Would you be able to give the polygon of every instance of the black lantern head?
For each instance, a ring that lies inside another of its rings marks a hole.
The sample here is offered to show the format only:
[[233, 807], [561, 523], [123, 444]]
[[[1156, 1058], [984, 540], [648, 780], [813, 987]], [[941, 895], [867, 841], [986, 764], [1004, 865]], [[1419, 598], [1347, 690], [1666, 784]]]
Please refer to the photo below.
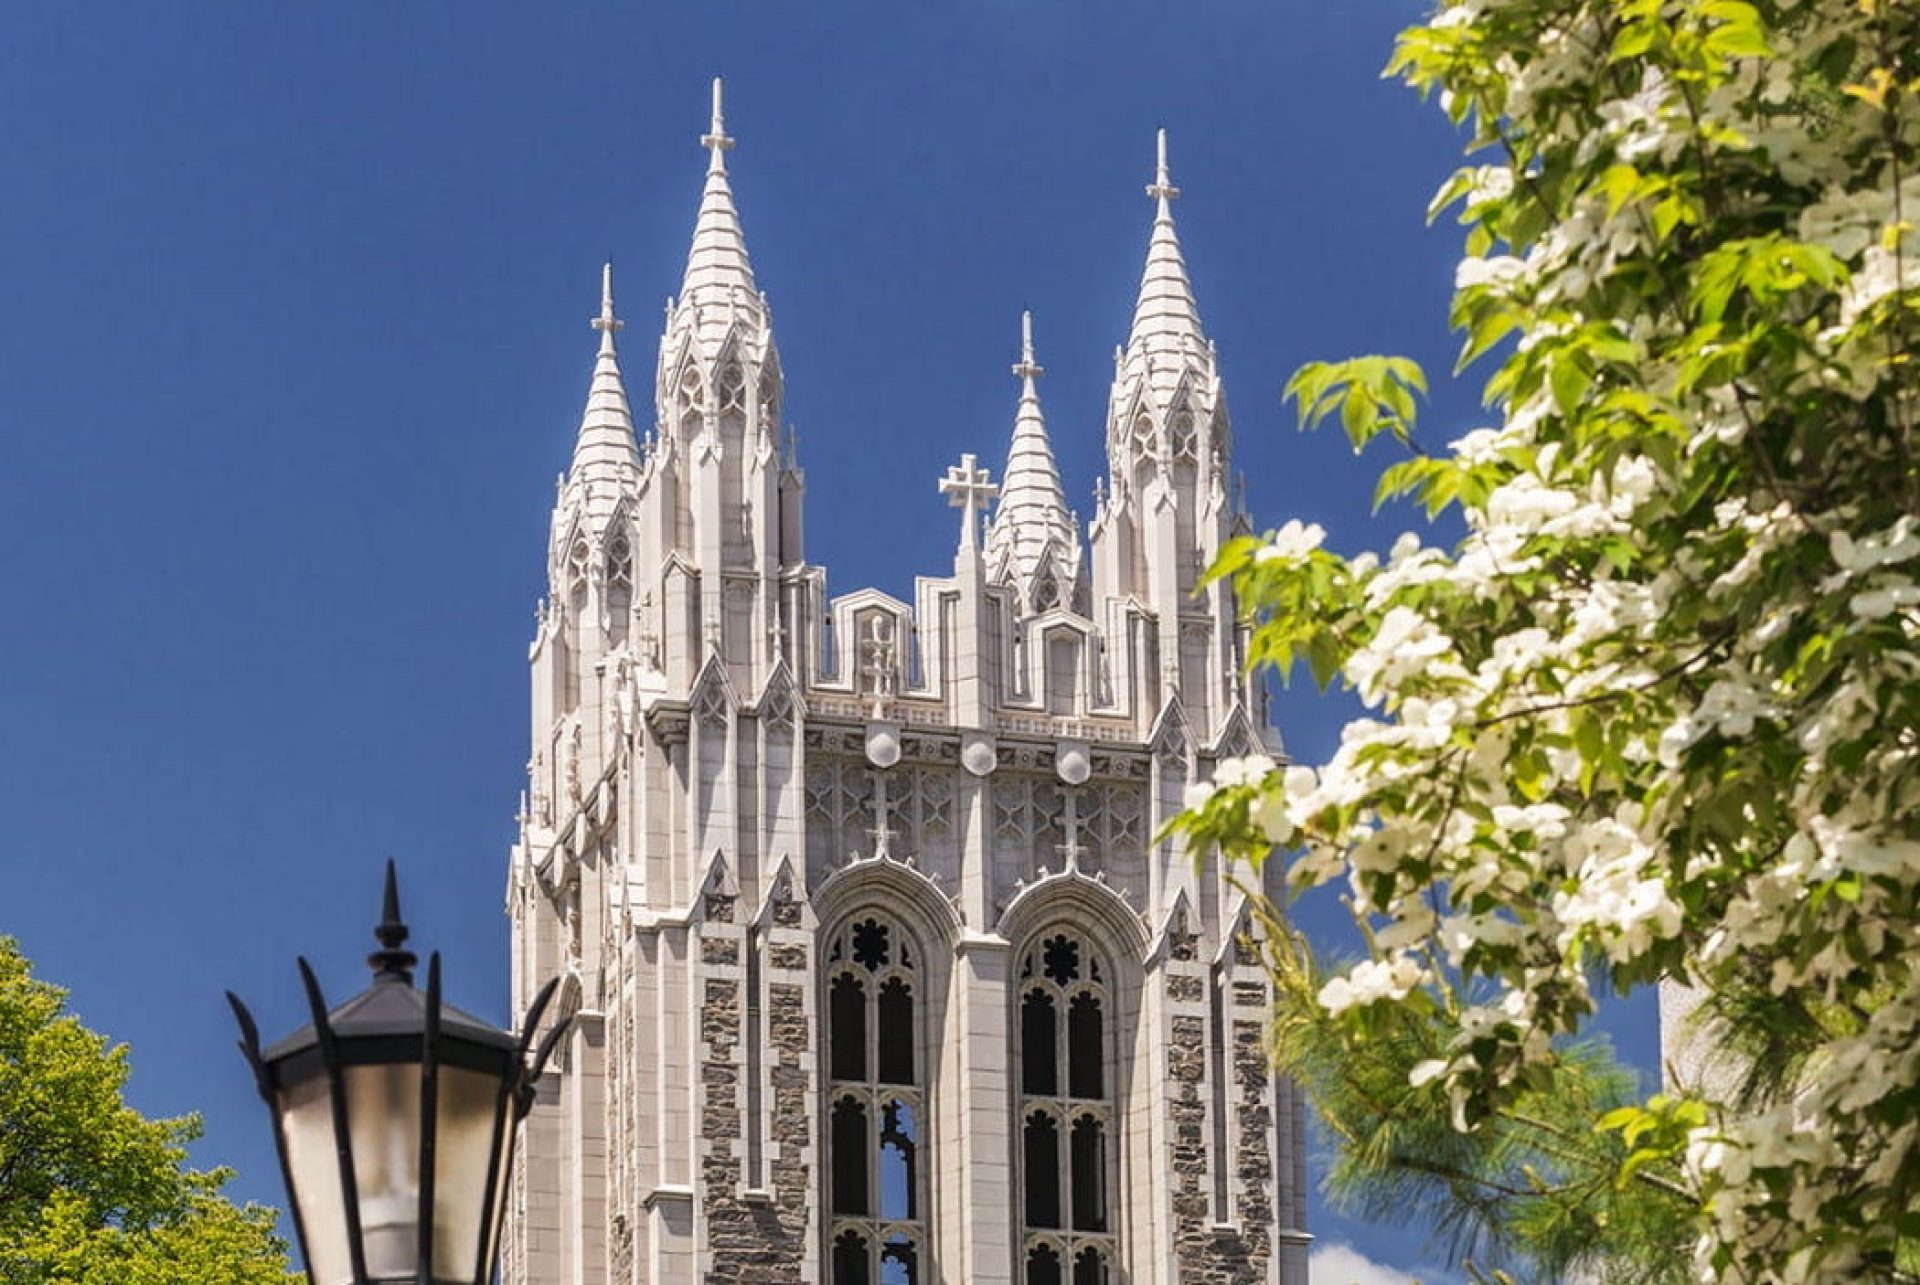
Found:
[[242, 1030], [241, 1046], [271, 1111], [296, 1228], [312, 1285], [488, 1285], [497, 1253], [502, 1197], [517, 1123], [532, 1105], [534, 1087], [565, 1023], [555, 1024], [530, 1060], [527, 1047], [555, 987], [550, 981], [529, 1009], [520, 1039], [441, 1001], [439, 955], [430, 956], [425, 992], [412, 985], [416, 955], [406, 950], [393, 863], [389, 862], [371, 987], [330, 1011], [307, 960], [298, 960], [313, 1023], [262, 1051], [252, 1017], [237, 997], [227, 994]]

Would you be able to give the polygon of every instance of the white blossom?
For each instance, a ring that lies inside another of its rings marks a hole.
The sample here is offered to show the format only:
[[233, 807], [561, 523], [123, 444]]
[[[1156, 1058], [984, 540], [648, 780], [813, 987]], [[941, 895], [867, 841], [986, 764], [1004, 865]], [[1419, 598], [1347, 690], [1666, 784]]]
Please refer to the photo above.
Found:
[[1213, 782], [1216, 787], [1240, 787], [1257, 785], [1276, 770], [1276, 763], [1270, 756], [1256, 753], [1248, 756], [1223, 758], [1217, 764], [1213, 773]]
[[1399, 687], [1406, 679], [1452, 651], [1452, 644], [1431, 622], [1409, 607], [1395, 607], [1387, 612], [1369, 643], [1352, 654], [1346, 662], [1345, 673], [1365, 701], [1378, 704], [1386, 687]]
[[1286, 522], [1255, 554], [1255, 562], [1297, 562], [1305, 559], [1309, 553], [1321, 546], [1325, 537], [1325, 531], [1318, 523], [1303, 524], [1296, 519]]
[[1318, 1002], [1330, 1013], [1336, 1015], [1351, 1007], [1363, 1007], [1384, 1000], [1401, 1000], [1426, 978], [1424, 971], [1411, 957], [1398, 955], [1388, 960], [1365, 960], [1355, 965], [1347, 975], [1329, 980], [1318, 993]]

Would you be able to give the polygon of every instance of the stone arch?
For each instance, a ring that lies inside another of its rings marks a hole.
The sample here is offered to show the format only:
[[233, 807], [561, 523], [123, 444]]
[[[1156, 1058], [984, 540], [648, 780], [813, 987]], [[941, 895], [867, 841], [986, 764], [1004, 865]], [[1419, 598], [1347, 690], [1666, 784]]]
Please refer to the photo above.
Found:
[[926, 948], [950, 951], [965, 929], [951, 901], [928, 876], [909, 863], [886, 857], [869, 857], [848, 862], [824, 879], [811, 898], [818, 921], [827, 931], [835, 931], [861, 906], [871, 904], [906, 908], [906, 916], [916, 921], [913, 926], [925, 933]]
[[[818, 970], [817, 1069], [820, 1084], [822, 1241], [823, 1281], [834, 1281], [835, 1252], [851, 1252], [836, 1240], [836, 1228], [858, 1238], [877, 1230], [883, 1223], [835, 1217], [833, 1184], [838, 1181], [831, 1141], [842, 1104], [866, 1091], [863, 1086], [836, 1081], [833, 1054], [834, 980], [847, 969], [828, 957], [833, 945], [868, 919], [897, 926], [903, 940], [892, 944], [896, 952], [904, 944], [914, 950], [914, 1074], [909, 1085], [893, 1080], [906, 1100], [919, 1102], [913, 1137], [917, 1153], [917, 1213], [912, 1216], [922, 1270], [941, 1256], [941, 1248], [959, 1229], [942, 1225], [938, 1214], [949, 1203], [943, 1188], [955, 1179], [938, 1162], [939, 1139], [955, 1134], [945, 1116], [960, 1109], [961, 1094], [949, 1091], [942, 1051], [951, 1036], [949, 1015], [954, 949], [964, 929], [957, 912], [928, 877], [907, 863], [875, 856], [843, 866], [822, 882], [810, 901], [815, 909]], [[886, 1211], [876, 1204], [870, 1212], [878, 1216]], [[878, 1031], [867, 1030], [863, 1038], [873, 1039]], [[878, 1113], [866, 1123], [878, 1125]]]
[[[1139, 917], [1104, 881], [1071, 867], [1022, 889], [1000, 919], [1000, 932], [1011, 943], [1007, 1016], [1010, 1103], [1021, 1150], [1009, 1196], [1010, 1225], [1020, 1229], [1020, 1260], [1038, 1243], [1057, 1245], [1063, 1263], [1088, 1250], [1107, 1262], [1128, 1260], [1126, 1245], [1145, 1230], [1135, 1226], [1125, 1194], [1149, 1169], [1154, 1150], [1146, 1128], [1153, 1085], [1142, 1037], [1142, 997], [1147, 936]], [[1054, 1068], [1055, 1081], [1036, 1084], [1027, 1076], [1029, 994], [1042, 989], [1058, 992], [1041, 1022], [1042, 1042], [1049, 1022], [1057, 1023], [1073, 1049], [1077, 983], [1048, 987], [1024, 975], [1025, 962], [1057, 948], [1058, 939], [1085, 945], [1082, 967], [1104, 1003], [1094, 1020], [1100, 1027], [1100, 1090], [1092, 1100], [1072, 1077], [1078, 1062], [1071, 1050]], [[1088, 1191], [1072, 1135], [1084, 1118], [1096, 1118], [1099, 1152], [1092, 1169], [1105, 1194], [1097, 1198], [1100, 1218], [1084, 1221], [1078, 1203]], [[1032, 1186], [1028, 1169], [1050, 1157], [1067, 1181], [1053, 1190], [1050, 1223], [1031, 1198], [1044, 1187]], [[1056, 1119], [1052, 1149], [1036, 1157], [1026, 1123], [1036, 1112]]]
[[1147, 952], [1150, 940], [1139, 915], [1103, 878], [1073, 868], [1045, 875], [1022, 888], [1008, 904], [997, 925], [997, 932], [1019, 950], [1045, 926], [1059, 921], [1092, 931], [1112, 957], [1137, 969]]

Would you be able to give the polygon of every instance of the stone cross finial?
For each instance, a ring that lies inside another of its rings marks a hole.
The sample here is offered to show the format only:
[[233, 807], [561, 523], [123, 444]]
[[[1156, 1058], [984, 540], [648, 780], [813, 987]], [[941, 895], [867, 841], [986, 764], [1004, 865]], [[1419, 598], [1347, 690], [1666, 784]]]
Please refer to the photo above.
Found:
[[1155, 182], [1146, 188], [1146, 194], [1163, 202], [1171, 201], [1180, 195], [1179, 189], [1171, 184], [1169, 173], [1166, 130], [1163, 128], [1157, 131], [1157, 166]]
[[700, 138], [700, 144], [711, 152], [713, 168], [724, 168], [723, 153], [735, 147], [735, 140], [726, 134], [724, 126], [723, 105], [723, 83], [721, 78], [715, 77], [712, 83], [712, 104], [710, 132]]
[[998, 493], [999, 487], [992, 482], [989, 470], [978, 467], [976, 455], [965, 453], [957, 466], [950, 466], [939, 484], [939, 491], [948, 496], [950, 507], [963, 508], [965, 512], [959, 548], [965, 550], [977, 548], [979, 520], [978, 516]]
[[603, 287], [600, 314], [590, 322], [593, 329], [601, 331], [609, 342], [613, 334], [623, 329], [625, 324], [615, 316], [612, 277], [612, 265], [610, 260], [603, 264]]
[[1022, 347], [1021, 360], [1012, 367], [1012, 373], [1017, 377], [1027, 380], [1036, 379], [1044, 373], [1044, 368], [1035, 362], [1031, 315], [1031, 311], [1022, 311]]

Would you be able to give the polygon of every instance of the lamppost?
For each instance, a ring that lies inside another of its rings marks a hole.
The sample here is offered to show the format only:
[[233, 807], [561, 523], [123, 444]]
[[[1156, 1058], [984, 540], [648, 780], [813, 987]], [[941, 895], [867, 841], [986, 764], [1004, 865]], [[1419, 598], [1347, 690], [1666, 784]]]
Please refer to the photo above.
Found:
[[535, 1084], [566, 1023], [556, 1023], [529, 1058], [529, 1044], [557, 983], [544, 986], [528, 1011], [520, 1039], [441, 1001], [439, 953], [430, 956], [425, 992], [413, 986], [414, 954], [403, 947], [409, 931], [401, 920], [395, 872], [388, 862], [382, 921], [374, 931], [381, 948], [368, 957], [374, 981], [367, 990], [329, 1011], [309, 962], [298, 959], [313, 1023], [262, 1051], [255, 1022], [243, 1003], [228, 991], [260, 1093], [269, 1106], [295, 1228], [313, 1285], [489, 1285], [497, 1256], [504, 1190], [517, 1124], [532, 1106]]

